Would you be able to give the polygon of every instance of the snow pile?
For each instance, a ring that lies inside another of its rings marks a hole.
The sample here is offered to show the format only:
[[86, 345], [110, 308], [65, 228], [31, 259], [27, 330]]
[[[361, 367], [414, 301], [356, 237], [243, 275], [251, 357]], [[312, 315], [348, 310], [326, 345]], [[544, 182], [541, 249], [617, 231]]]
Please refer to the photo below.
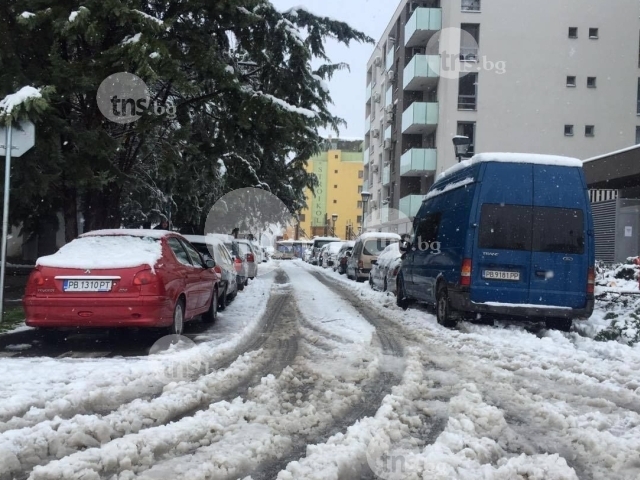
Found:
[[18, 91], [17, 93], [8, 95], [2, 100], [0, 100], [0, 116], [11, 114], [14, 109], [30, 99], [41, 98], [40, 90], [30, 86], [25, 86]]
[[31, 12], [25, 11], [20, 15], [21, 17], [26, 19], [31, 18], [35, 16], [35, 14]]
[[147, 237], [120, 235], [90, 235], [81, 237], [65, 245], [55, 254], [39, 258], [36, 263], [39, 266], [82, 269], [105, 269], [126, 268], [147, 265], [153, 269], [162, 255], [162, 245], [158, 240], [152, 237]]
[[358, 237], [358, 240], [364, 241], [370, 239], [384, 239], [401, 240], [401, 238], [398, 234], [386, 232], [366, 232]]
[[125, 37], [125, 38], [121, 43], [121, 45], [124, 45], [135, 44], [139, 42], [141, 38], [142, 33], [137, 33], [136, 35], [130, 36]]
[[161, 26], [165, 24], [163, 21], [146, 13], [139, 10], [134, 9], [133, 11], [145, 19], [155, 23]]
[[78, 11], [72, 11], [68, 19], [69, 23], [73, 23], [77, 18], [80, 13], [87, 12], [89, 11], [86, 7], [82, 6], [80, 6]]
[[428, 200], [436, 197], [445, 193], [465, 186], [471, 184], [475, 182], [475, 178], [471, 177], [466, 178], [466, 179], [456, 182], [448, 184], [444, 187], [440, 189], [436, 189], [429, 192], [427, 194], [424, 198], [424, 200]]

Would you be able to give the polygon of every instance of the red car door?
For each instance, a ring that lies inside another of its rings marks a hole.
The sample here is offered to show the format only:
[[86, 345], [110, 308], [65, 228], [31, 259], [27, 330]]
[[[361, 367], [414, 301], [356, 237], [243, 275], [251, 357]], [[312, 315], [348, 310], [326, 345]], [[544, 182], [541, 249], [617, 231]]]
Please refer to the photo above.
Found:
[[185, 319], [197, 314], [195, 312], [200, 308], [201, 304], [200, 293], [198, 289], [198, 283], [199, 275], [195, 270], [189, 255], [183, 245], [177, 237], [168, 237], [167, 244], [173, 252], [179, 266], [175, 271], [183, 278], [184, 292], [186, 298], [185, 313]]
[[214, 286], [218, 274], [205, 267], [203, 259], [199, 253], [187, 240], [180, 239], [190, 258], [193, 266], [193, 278], [199, 301], [197, 308], [206, 310], [210, 304]]

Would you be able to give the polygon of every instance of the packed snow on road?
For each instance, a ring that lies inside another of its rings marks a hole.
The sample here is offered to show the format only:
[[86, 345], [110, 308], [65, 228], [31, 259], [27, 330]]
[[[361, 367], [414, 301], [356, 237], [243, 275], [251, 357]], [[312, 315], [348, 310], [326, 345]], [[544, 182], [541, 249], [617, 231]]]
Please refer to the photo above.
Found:
[[428, 479], [474, 478], [497, 479], [636, 479], [640, 474], [640, 349], [621, 340], [597, 341], [592, 338], [603, 330], [609, 310], [622, 314], [623, 305], [613, 308], [611, 299], [601, 303], [592, 319], [566, 334], [504, 321], [493, 327], [461, 322], [456, 330], [441, 327], [427, 309], [416, 305], [405, 311], [396, 306], [394, 296], [301, 261], [271, 261], [208, 330], [185, 330], [184, 342], [154, 353], [127, 356], [86, 348], [49, 357], [36, 340], [26, 348], [3, 348], [3, 380], [0, 390], [0, 479], [127, 479], [222, 478], [335, 479], [341, 478]]

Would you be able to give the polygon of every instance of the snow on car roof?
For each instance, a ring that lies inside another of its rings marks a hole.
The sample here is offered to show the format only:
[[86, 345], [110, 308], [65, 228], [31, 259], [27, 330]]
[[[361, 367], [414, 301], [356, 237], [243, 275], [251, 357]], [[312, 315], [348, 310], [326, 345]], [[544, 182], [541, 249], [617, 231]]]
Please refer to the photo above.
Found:
[[343, 243], [344, 242], [332, 242], [328, 244], [328, 246], [327, 250], [331, 252], [331, 253], [335, 253], [339, 252], [342, 247]]
[[215, 233], [210, 233], [205, 236], [210, 237], [212, 237], [221, 240], [226, 243], [230, 243], [236, 240], [232, 235]]
[[142, 230], [146, 232], [153, 232], [149, 235], [136, 235], [122, 234], [122, 230], [117, 230], [118, 234], [98, 234], [94, 232], [82, 236], [65, 245], [54, 254], [37, 259], [36, 265], [61, 268], [90, 269], [101, 269], [130, 268], [138, 266], [149, 265], [153, 270], [155, 265], [162, 255], [162, 247], [159, 241], [162, 231], [156, 231]]
[[211, 235], [203, 236], [205, 235], [181, 235], [185, 238], [192, 243], [209, 244], [213, 245], [223, 241], [219, 238]]
[[399, 240], [401, 239], [400, 235], [394, 233], [386, 232], [368, 232], [361, 235], [360, 235], [359, 239], [362, 240], [366, 240], [372, 238], [387, 238]]
[[117, 235], [122, 236], [145, 237], [149, 237], [159, 239], [169, 234], [176, 233], [174, 232], [163, 230], [137, 229], [105, 229], [101, 230], [90, 231], [79, 236], [81, 238], [95, 236], [115, 236]]
[[314, 237], [314, 241], [318, 240], [319, 241], [331, 240], [332, 241], [340, 241], [341, 239], [337, 237], [324, 237], [318, 236], [320, 237]]
[[560, 156], [536, 154], [497, 152], [495, 153], [485, 153], [477, 154], [469, 160], [462, 161], [441, 173], [438, 178], [443, 178], [470, 166], [483, 162], [497, 162], [522, 163], [576, 167], [582, 167], [583, 162], [576, 158]]

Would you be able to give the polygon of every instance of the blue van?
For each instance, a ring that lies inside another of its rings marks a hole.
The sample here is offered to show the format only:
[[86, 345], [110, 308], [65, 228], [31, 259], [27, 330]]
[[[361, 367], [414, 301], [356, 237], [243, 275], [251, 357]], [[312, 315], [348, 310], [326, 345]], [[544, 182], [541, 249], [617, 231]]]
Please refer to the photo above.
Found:
[[576, 159], [541, 155], [499, 153], [478, 155], [453, 167], [442, 174], [427, 194], [413, 224], [413, 237], [401, 246], [404, 259], [397, 280], [397, 304], [405, 310], [412, 299], [434, 305], [439, 323], [452, 328], [460, 318], [478, 319], [505, 316], [517, 319], [545, 320], [548, 327], [568, 331], [574, 319], [589, 319], [594, 307], [594, 274], [595, 252], [591, 208], [581, 161]]

